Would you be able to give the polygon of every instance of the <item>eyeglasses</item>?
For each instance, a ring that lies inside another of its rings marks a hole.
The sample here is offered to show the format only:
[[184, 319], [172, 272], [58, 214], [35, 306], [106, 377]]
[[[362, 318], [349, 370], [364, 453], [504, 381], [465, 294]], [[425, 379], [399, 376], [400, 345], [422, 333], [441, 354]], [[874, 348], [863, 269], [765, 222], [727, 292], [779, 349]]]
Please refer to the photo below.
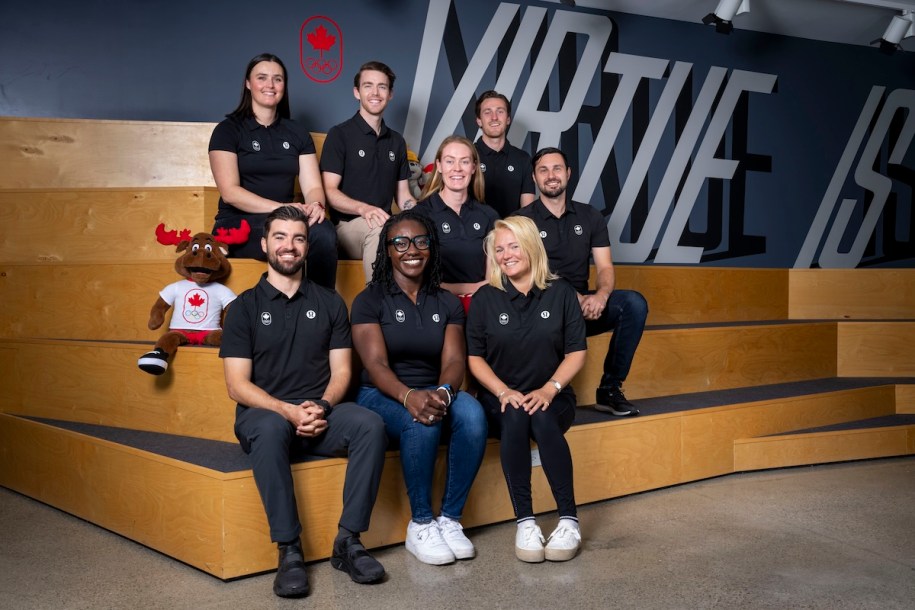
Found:
[[386, 242], [387, 245], [392, 245], [397, 252], [404, 252], [408, 250], [411, 242], [418, 250], [429, 250], [431, 243], [431, 237], [428, 235], [418, 235], [412, 238], [410, 238], [403, 236], [397, 236], [391, 239]]

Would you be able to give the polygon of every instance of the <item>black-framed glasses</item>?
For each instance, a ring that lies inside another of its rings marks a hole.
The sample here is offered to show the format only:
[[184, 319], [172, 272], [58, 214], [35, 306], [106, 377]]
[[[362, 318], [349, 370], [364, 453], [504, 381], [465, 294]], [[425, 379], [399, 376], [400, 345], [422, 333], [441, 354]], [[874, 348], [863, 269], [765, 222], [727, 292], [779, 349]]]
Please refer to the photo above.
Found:
[[411, 242], [419, 250], [428, 250], [431, 245], [431, 237], [428, 235], [417, 235], [411, 239], [405, 236], [397, 236], [390, 239], [385, 243], [388, 245], [392, 245], [397, 252], [404, 252], [408, 250]]

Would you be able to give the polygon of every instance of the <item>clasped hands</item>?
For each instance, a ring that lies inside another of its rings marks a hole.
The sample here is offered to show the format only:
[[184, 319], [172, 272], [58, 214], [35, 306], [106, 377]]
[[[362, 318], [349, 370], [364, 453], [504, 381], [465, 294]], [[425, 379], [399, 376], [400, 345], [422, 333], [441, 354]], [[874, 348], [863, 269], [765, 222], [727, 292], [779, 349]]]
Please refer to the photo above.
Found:
[[421, 389], [414, 389], [408, 393], [405, 402], [405, 406], [415, 421], [428, 426], [440, 421], [446, 416], [448, 402], [444, 397], [444, 391]]
[[295, 426], [297, 435], [299, 436], [312, 438], [320, 435], [327, 430], [328, 423], [324, 416], [324, 408], [310, 400], [307, 400], [298, 405], [288, 404], [286, 418]]
[[503, 413], [508, 404], [517, 409], [522, 409], [530, 415], [532, 415], [539, 410], [546, 410], [559, 392], [551, 385], [544, 384], [544, 386], [525, 394], [517, 390], [508, 388], [498, 395], [502, 411]]

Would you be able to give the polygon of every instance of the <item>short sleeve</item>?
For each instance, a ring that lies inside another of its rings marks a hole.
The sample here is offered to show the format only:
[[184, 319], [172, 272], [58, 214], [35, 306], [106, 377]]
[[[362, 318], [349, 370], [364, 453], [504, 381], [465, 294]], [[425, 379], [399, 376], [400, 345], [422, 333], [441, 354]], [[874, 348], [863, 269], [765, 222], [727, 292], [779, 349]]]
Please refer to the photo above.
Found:
[[351, 313], [351, 322], [353, 325], [360, 324], [380, 324], [380, 313], [377, 306], [378, 300], [375, 296], [371, 287], [368, 287], [358, 294], [353, 301]]
[[532, 161], [530, 157], [526, 157], [527, 165], [522, 172], [522, 181], [521, 194], [536, 194], [533, 178], [533, 174]]
[[564, 280], [557, 280], [554, 286], [564, 291], [564, 326], [563, 330], [564, 342], [564, 354], [587, 350], [586, 326], [576, 292], [572, 286]]
[[443, 290], [441, 294], [448, 313], [448, 317], [447, 324], [451, 324], [464, 326], [466, 322], [466, 317], [463, 305], [458, 297], [451, 293]]
[[406, 141], [400, 136], [398, 146], [398, 153], [400, 164], [398, 175], [398, 181], [406, 180], [410, 177], [409, 164], [407, 157]]
[[485, 301], [489, 286], [483, 286], [476, 292], [471, 300], [465, 331], [467, 346], [467, 352], [468, 356], [476, 356], [485, 358], [487, 345], [485, 324], [484, 317]]
[[237, 298], [227, 312], [223, 327], [223, 335], [219, 353], [219, 358], [243, 358], [253, 360], [253, 338], [250, 323], [250, 315], [248, 309], [247, 298]]
[[325, 171], [343, 176], [345, 172], [345, 144], [343, 140], [342, 129], [338, 126], [334, 126], [329, 130], [322, 147], [322, 152], [320, 162], [320, 168], [323, 173]]
[[230, 119], [226, 119], [216, 125], [211, 136], [208, 148], [209, 151], [223, 151], [237, 153], [239, 148], [239, 129], [236, 123]]
[[342, 298], [336, 292], [332, 292], [333, 297], [331, 311], [331, 316], [332, 330], [329, 345], [329, 349], [347, 349], [352, 347], [351, 330], [346, 307]]
[[588, 205], [589, 222], [592, 228], [591, 235], [591, 248], [608, 247], [611, 245], [606, 221], [599, 211], [592, 206]]
[[296, 137], [299, 141], [298, 150], [299, 155], [316, 154], [316, 148], [312, 137], [308, 129], [303, 125], [295, 121], [288, 121], [287, 126], [288, 124], [290, 130]]

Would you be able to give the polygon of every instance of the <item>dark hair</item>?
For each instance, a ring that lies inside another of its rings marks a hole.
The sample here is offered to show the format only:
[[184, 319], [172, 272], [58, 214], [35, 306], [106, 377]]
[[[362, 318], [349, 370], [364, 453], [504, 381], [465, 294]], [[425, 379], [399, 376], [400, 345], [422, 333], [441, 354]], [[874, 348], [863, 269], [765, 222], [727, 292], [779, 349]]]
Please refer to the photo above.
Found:
[[568, 160], [566, 154], [561, 150], [557, 148], [553, 147], [547, 147], [539, 150], [535, 153], [532, 159], [532, 169], [536, 167], [538, 161], [544, 156], [548, 154], [559, 154], [563, 159], [565, 166], [568, 167]]
[[246, 84], [254, 68], [258, 63], [265, 62], [277, 63], [281, 67], [284, 80], [287, 84], [284, 94], [277, 107], [277, 113], [279, 118], [289, 119], [291, 117], [289, 99], [287, 71], [285, 66], [280, 58], [275, 55], [267, 53], [263, 53], [256, 56], [250, 60], [247, 66], [243, 80], [242, 87], [241, 99], [236, 109], [225, 116], [233, 118], [244, 119], [253, 117], [252, 95]]
[[381, 62], [372, 60], [365, 63], [360, 67], [354, 78], [354, 87], [359, 88], [361, 76], [362, 72], [368, 70], [381, 72], [386, 75], [389, 81], [389, 88], [393, 92], [396, 75], [387, 65]]
[[477, 118], [480, 118], [481, 107], [483, 102], [488, 99], [501, 99], [506, 105], [508, 115], [510, 116], [512, 110], [511, 103], [506, 96], [494, 90], [488, 90], [481, 94], [478, 98], [475, 105], [475, 114]]
[[389, 233], [392, 227], [402, 222], [411, 221], [419, 223], [430, 238], [429, 261], [424, 271], [423, 278], [423, 285], [421, 289], [431, 294], [439, 289], [441, 284], [441, 266], [438, 237], [435, 229], [430, 220], [424, 215], [413, 210], [406, 210], [395, 216], [389, 217], [381, 229], [370, 285], [380, 285], [390, 292], [394, 287], [393, 270], [387, 244]]
[[305, 226], [305, 235], [308, 236], [308, 218], [300, 208], [292, 205], [283, 205], [276, 208], [267, 215], [264, 224], [264, 237], [268, 236], [271, 224], [274, 220], [293, 221], [301, 221]]

